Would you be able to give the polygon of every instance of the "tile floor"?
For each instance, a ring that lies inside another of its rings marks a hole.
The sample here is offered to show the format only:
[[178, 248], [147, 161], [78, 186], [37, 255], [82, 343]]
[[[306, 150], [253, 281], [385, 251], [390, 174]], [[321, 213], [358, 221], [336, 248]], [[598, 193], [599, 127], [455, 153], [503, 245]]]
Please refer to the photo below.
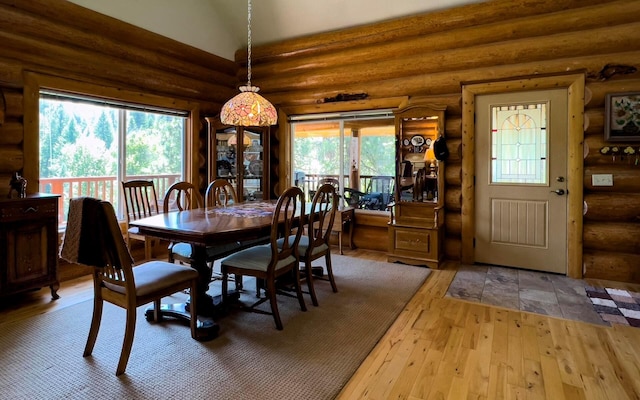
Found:
[[471, 301], [494, 305], [503, 307], [602, 325], [607, 325], [594, 309], [590, 300], [586, 294], [585, 288], [587, 284], [581, 280], [574, 279], [561, 275], [503, 267], [476, 265], [461, 265], [445, 296]]

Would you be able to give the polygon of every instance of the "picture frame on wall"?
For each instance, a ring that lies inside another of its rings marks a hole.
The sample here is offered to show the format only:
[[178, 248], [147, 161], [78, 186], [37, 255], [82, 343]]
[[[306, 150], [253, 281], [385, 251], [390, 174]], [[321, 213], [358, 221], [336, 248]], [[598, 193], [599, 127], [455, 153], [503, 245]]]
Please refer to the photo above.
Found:
[[614, 141], [635, 142], [640, 141], [640, 92], [628, 92], [626, 93], [611, 93], [606, 95], [605, 100], [605, 118], [604, 141]]

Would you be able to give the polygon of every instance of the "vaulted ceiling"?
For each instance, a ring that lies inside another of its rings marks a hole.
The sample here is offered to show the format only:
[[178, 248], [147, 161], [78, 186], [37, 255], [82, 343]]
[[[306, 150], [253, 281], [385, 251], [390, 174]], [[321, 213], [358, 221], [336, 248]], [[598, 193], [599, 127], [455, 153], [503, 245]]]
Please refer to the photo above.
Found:
[[[68, 0], [74, 3], [228, 59], [233, 59], [235, 51], [247, 46], [247, 0], [108, 0]], [[279, 0], [252, 0], [252, 41], [254, 45], [263, 44], [311, 34], [330, 31], [459, 6], [464, 4], [481, 2], [481, 0]]]

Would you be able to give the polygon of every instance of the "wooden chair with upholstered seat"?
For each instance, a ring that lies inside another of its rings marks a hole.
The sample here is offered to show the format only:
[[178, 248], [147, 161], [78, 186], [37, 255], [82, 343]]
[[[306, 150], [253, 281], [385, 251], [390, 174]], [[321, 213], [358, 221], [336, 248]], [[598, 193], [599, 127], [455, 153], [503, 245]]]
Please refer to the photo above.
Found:
[[[94, 302], [92, 321], [83, 356], [91, 356], [96, 340], [100, 325], [104, 301], [126, 309], [126, 323], [123, 344], [115, 375], [121, 375], [125, 371], [131, 351], [136, 323], [136, 308], [150, 302], [155, 303], [154, 318], [156, 322], [161, 320], [160, 310], [161, 298], [189, 288], [193, 294], [197, 292], [198, 272], [191, 267], [169, 263], [164, 261], [149, 261], [133, 268], [133, 260], [126, 245], [112, 206], [109, 202], [91, 198], [75, 198], [70, 200], [68, 221], [61, 253], [61, 257], [70, 262], [93, 266]], [[195, 300], [197, 296], [192, 296], [190, 312], [191, 337], [197, 339], [196, 328], [197, 320]]]
[[144, 242], [144, 247], [145, 261], [153, 257], [153, 248], [157, 240], [144, 235], [139, 234], [137, 227], [129, 227], [131, 221], [155, 215], [159, 213], [159, 205], [154, 184], [152, 180], [130, 180], [121, 182], [123, 191], [125, 204], [127, 225], [126, 236], [127, 245], [131, 248], [131, 240], [139, 240]]
[[[168, 188], [163, 201], [163, 212], [166, 213], [173, 210], [177, 210], [181, 211], [198, 208], [202, 208], [203, 201], [196, 187], [191, 182], [176, 182]], [[240, 248], [242, 244], [238, 243], [227, 243], [215, 246], [208, 246], [206, 249], [206, 261], [209, 267], [210, 276], [210, 280], [214, 279], [213, 265], [216, 260], [232, 253]], [[170, 243], [169, 250], [168, 261], [172, 263], [178, 261], [182, 263], [193, 264], [193, 248], [190, 243]], [[224, 190], [231, 190], [228, 197], [235, 202], [236, 197], [231, 184]], [[236, 277], [236, 289], [242, 289], [242, 281], [241, 277]], [[209, 196], [209, 187], [207, 190], [207, 199]]]
[[[330, 282], [333, 292], [338, 292], [333, 273], [331, 261], [331, 254], [329, 241], [335, 217], [335, 214], [339, 204], [338, 195], [331, 184], [322, 184], [318, 189], [312, 201], [306, 234], [302, 236], [298, 245], [298, 258], [300, 263], [304, 263], [305, 272], [304, 277], [307, 283], [308, 290], [314, 306], [318, 306], [318, 303], [313, 283], [314, 279], [325, 279]], [[327, 272], [327, 278], [312, 272], [312, 261], [324, 256]]]
[[[222, 277], [222, 293], [223, 301], [228, 302], [228, 278], [229, 274], [252, 276], [265, 283], [265, 296], [244, 309], [250, 311], [269, 314], [273, 316], [277, 329], [282, 330], [283, 326], [278, 309], [276, 295], [276, 280], [281, 277], [294, 275], [294, 285], [301, 310], [306, 311], [306, 307], [300, 285], [300, 278], [299, 263], [297, 257], [297, 247], [303, 230], [296, 228], [305, 209], [303, 191], [298, 187], [290, 187], [278, 199], [272, 219], [271, 231], [269, 244], [255, 246], [242, 250], [227, 257], [221, 261]], [[266, 301], [270, 301], [271, 313], [255, 308]], [[277, 240], [281, 237], [292, 237], [291, 240], [279, 245]]]
[[[197, 189], [191, 182], [181, 181], [173, 184], [168, 188], [163, 200], [163, 214], [175, 210], [183, 211], [202, 207], [202, 199]], [[191, 244], [185, 243], [170, 243], [168, 250], [168, 261], [172, 263], [176, 261], [190, 264], [192, 260], [192, 248]]]

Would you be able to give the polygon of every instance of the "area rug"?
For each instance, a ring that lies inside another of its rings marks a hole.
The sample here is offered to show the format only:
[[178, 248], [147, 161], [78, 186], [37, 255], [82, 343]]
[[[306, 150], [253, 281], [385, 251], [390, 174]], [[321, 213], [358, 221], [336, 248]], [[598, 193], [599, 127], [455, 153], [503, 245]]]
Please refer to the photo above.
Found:
[[640, 293], [636, 293], [618, 289], [608, 288], [587, 287], [586, 291], [595, 309], [605, 322], [640, 327]]
[[296, 298], [279, 297], [279, 306], [285, 330], [276, 330], [271, 316], [236, 311], [218, 320], [221, 329], [219, 337], [209, 342], [198, 342], [191, 339], [187, 326], [175, 322], [149, 323], [143, 318], [144, 307], [139, 308], [134, 342], [126, 373], [119, 378], [114, 375], [122, 343], [125, 314], [123, 310], [107, 304], [93, 355], [84, 359], [82, 355], [91, 317], [92, 303], [88, 301], [33, 318], [0, 325], [0, 399], [308, 399], [331, 399], [336, 396], [428, 276], [430, 269], [333, 255], [335, 275], [339, 292], [333, 293], [328, 282], [316, 282], [319, 307], [313, 307], [306, 297], [309, 310], [301, 313]]

